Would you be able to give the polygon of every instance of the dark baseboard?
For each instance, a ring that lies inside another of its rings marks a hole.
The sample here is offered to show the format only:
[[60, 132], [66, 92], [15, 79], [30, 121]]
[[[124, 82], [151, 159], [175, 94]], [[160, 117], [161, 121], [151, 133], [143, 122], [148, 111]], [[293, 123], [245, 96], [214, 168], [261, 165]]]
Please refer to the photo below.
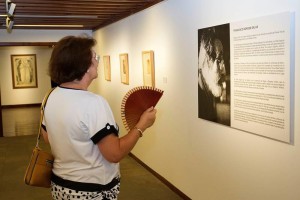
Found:
[[2, 105], [1, 107], [2, 109], [11, 108], [23, 108], [36, 107], [40, 107], [41, 105], [41, 103], [38, 103], [34, 104], [25, 104], [11, 105]]
[[129, 153], [129, 156], [133, 158], [135, 160], [147, 170], [157, 178], [168, 187], [174, 192], [180, 196], [183, 200], [191, 200], [191, 198], [190, 198], [182, 192], [168, 181], [163, 177], [156, 172], [144, 163], [138, 158], [133, 154], [131, 153]]

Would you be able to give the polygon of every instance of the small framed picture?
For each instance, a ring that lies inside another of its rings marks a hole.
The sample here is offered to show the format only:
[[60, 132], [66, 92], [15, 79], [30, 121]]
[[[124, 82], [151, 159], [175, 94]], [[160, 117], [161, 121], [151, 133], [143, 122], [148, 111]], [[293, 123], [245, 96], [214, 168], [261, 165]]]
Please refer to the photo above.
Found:
[[12, 78], [13, 85], [13, 89], [32, 88], [37, 88], [38, 86], [37, 75], [36, 54], [24, 54], [20, 55], [11, 55]]
[[110, 56], [107, 55], [103, 57], [104, 71], [105, 76], [105, 80], [110, 81], [111, 81], [111, 67], [110, 60]]
[[155, 87], [155, 75], [154, 58], [154, 52], [152, 51], [143, 51], [142, 54], [143, 72], [143, 76], [144, 86], [148, 86]]
[[128, 54], [126, 53], [119, 55], [120, 59], [120, 70], [121, 78], [121, 82], [128, 85], [129, 83], [129, 71]]

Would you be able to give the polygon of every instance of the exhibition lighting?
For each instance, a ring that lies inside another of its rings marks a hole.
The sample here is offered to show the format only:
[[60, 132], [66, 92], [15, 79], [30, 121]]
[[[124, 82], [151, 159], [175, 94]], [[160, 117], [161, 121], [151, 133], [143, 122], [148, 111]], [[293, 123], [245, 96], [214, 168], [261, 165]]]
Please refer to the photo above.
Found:
[[6, 14], [7, 12], [6, 19], [6, 26], [7, 32], [11, 32], [14, 24], [13, 17], [14, 19], [14, 13], [16, 6], [17, 5], [13, 3], [9, 0], [6, 0]]
[[12, 19], [12, 18], [7, 17], [6, 20], [6, 28], [8, 32], [11, 32], [14, 22]]
[[6, 9], [7, 15], [8, 17], [12, 17], [14, 13], [15, 7], [16, 9], [16, 4], [13, 3], [12, 4], [10, 0], [6, 0]]
[[26, 18], [26, 17], [31, 18], [68, 18], [72, 19], [72, 18], [89, 19], [97, 19], [98, 17], [99, 16], [91, 15], [15, 15], [15, 17]]
[[71, 27], [76, 28], [85, 27], [82, 25], [37, 25], [23, 24], [19, 24], [14, 26], [21, 27], [66, 27], [73, 28]]
[[56, 15], [52, 16], [42, 15], [14, 15], [15, 10], [16, 8], [16, 4], [11, 2], [11, 0], [6, 0], [6, 15], [0, 15], [1, 16], [6, 17], [6, 25], [7, 32], [11, 32], [13, 27], [45, 27], [70, 28], [81, 28], [85, 26], [79, 24], [71, 25], [66, 25], [62, 24], [58, 25], [54, 24], [49, 25], [39, 24], [14, 24], [14, 19], [15, 17], [22, 18], [28, 18], [26, 17], [33, 18], [70, 18], [97, 19], [98, 17], [99, 16], [91, 15], [72, 15], [62, 16]]

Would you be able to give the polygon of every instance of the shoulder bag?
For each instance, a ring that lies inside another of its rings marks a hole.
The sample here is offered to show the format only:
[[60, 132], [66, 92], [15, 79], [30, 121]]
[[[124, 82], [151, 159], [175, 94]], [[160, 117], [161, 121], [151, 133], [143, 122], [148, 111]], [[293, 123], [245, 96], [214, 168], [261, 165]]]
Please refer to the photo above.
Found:
[[41, 106], [41, 114], [39, 128], [36, 145], [33, 150], [28, 166], [25, 173], [24, 180], [25, 184], [32, 186], [49, 188], [51, 185], [51, 177], [54, 159], [54, 158], [51, 153], [47, 152], [43, 150], [39, 147], [39, 143], [41, 135], [41, 127], [44, 115], [44, 107], [50, 94], [53, 90], [55, 88], [52, 88], [45, 97]]

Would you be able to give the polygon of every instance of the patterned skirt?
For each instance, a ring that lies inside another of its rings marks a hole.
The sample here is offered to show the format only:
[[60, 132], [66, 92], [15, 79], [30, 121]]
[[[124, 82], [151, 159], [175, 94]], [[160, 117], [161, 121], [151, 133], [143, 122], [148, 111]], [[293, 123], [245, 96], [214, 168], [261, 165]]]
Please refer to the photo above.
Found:
[[[115, 178], [111, 183], [102, 187], [101, 186], [96, 188], [90, 187], [91, 184], [87, 184], [87, 187], [85, 187], [85, 183], [80, 183], [69, 181], [64, 180], [58, 177], [53, 178], [52, 176], [51, 189], [52, 198], [55, 200], [110, 200], [117, 200], [118, 195], [120, 190], [120, 177]], [[95, 186], [98, 184], [94, 184], [91, 186]]]

